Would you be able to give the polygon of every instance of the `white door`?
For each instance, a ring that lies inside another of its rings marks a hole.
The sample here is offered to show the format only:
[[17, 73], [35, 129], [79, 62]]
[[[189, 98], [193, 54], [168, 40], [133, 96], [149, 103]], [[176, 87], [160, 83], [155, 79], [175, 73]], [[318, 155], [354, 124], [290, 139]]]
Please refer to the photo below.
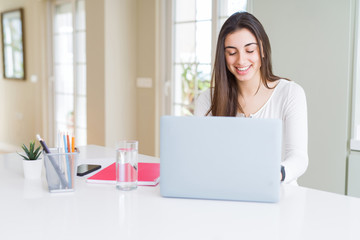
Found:
[[50, 102], [52, 102], [52, 110], [50, 113], [51, 130], [53, 141], [56, 145], [58, 141], [58, 133], [63, 132], [76, 136], [76, 145], [86, 145], [87, 132], [86, 131], [87, 126], [86, 121], [86, 44], [85, 7], [85, 0], [70, 0], [66, 1], [56, 1], [52, 2], [52, 59], [53, 59], [51, 68], [53, 75], [51, 84], [52, 90], [50, 97]]

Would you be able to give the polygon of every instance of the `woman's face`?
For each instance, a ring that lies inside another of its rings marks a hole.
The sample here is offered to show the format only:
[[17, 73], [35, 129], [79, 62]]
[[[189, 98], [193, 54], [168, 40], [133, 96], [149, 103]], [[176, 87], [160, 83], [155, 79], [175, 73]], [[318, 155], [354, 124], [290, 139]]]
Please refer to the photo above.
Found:
[[259, 46], [254, 35], [247, 29], [243, 28], [227, 35], [225, 39], [225, 55], [227, 67], [230, 72], [235, 76], [238, 81], [260, 81], [260, 75], [261, 59], [259, 50]]

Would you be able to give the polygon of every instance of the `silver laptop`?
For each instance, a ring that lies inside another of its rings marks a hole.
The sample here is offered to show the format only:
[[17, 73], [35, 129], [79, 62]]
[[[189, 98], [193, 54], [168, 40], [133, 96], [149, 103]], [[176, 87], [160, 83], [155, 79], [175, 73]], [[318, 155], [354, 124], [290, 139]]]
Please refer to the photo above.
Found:
[[160, 186], [160, 192], [163, 197], [172, 197], [229, 200], [265, 202], [279, 202], [282, 129], [281, 120], [273, 119], [262, 119], [227, 117], [186, 117], [162, 116], [160, 126], [160, 173], [161, 177]]

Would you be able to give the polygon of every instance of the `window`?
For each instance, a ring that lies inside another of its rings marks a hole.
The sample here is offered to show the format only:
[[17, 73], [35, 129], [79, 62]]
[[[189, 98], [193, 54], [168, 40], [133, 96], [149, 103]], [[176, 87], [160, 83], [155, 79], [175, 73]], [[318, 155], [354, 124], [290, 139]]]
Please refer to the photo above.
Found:
[[52, 67], [54, 84], [51, 99], [53, 103], [53, 109], [51, 119], [53, 119], [52, 130], [53, 141], [57, 144], [57, 137], [59, 132], [66, 132], [76, 136], [76, 145], [86, 145], [87, 134], [86, 111], [86, 36], [85, 13], [85, 0], [70, 0], [68, 1], [54, 1], [52, 15], [53, 20], [52, 29], [53, 60]]
[[352, 115], [352, 137], [351, 146], [350, 146], [352, 150], [360, 150], [360, 65], [359, 67], [360, 59], [360, 5], [357, 5], [356, 13], [355, 35], [354, 44], [355, 48], [354, 55], [354, 70], [353, 95], [352, 106], [353, 104]]
[[173, 56], [169, 57], [172, 61], [170, 75], [172, 90], [170, 95], [164, 97], [166, 102], [171, 102], [170, 109], [166, 109], [167, 114], [178, 115], [192, 115], [194, 111], [194, 101], [196, 96], [202, 91], [206, 90], [210, 85], [212, 66], [212, 61], [216, 45], [217, 35], [224, 21], [233, 13], [239, 11], [246, 11], [247, 0], [173, 0], [172, 3], [173, 12], [171, 30], [168, 32], [172, 33], [170, 42]]

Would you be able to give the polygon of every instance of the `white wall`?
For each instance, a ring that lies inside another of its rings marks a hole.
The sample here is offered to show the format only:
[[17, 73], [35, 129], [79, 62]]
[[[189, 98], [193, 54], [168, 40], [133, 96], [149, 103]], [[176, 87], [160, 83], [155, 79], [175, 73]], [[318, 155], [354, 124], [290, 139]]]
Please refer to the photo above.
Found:
[[155, 89], [157, 88], [156, 83], [155, 71], [156, 67], [156, 62], [155, 55], [156, 57], [155, 34], [156, 31], [155, 26], [155, 15], [156, 7], [155, 0], [138, 0], [137, 13], [137, 77], [146, 77], [152, 79], [152, 88], [137, 88], [136, 97], [137, 95], [137, 137], [139, 141], [139, 153], [155, 156]]
[[272, 45], [274, 70], [275, 74], [292, 79], [300, 84], [306, 92], [308, 105], [309, 137], [309, 167], [304, 176], [299, 179], [300, 185], [344, 194], [345, 190], [346, 168], [350, 127], [351, 92], [353, 48], [354, 0], [305, 0], [301, 1], [293, 0], [253, 0], [253, 13], [263, 24], [268, 34]]
[[104, 0], [86, 0], [85, 6], [86, 8], [86, 44], [87, 82], [87, 144], [105, 145], [105, 44], [104, 23], [105, 19]]
[[104, 145], [113, 148], [119, 140], [128, 139], [134, 139], [139, 140], [139, 152], [144, 154], [153, 155], [155, 151], [154, 146], [155, 92], [154, 88], [142, 89], [136, 89], [136, 77], [149, 77], [155, 80], [155, 45], [155, 0], [121, 0], [86, 0], [87, 20], [87, 87], [88, 101], [87, 105], [88, 137], [88, 144]]
[[119, 140], [132, 139], [137, 139], [136, 98], [136, 82], [137, 32], [137, 1], [129, 0], [105, 0], [105, 146], [114, 147]]
[[[47, 123], [43, 121], [46, 114], [46, 92], [42, 91], [47, 82], [46, 73], [46, 40], [45, 36], [46, 18], [46, 2], [34, 0], [15, 0], [11, 1], [5, 0], [0, 0], [0, 10], [1, 12], [18, 8], [24, 8], [24, 39], [25, 61], [26, 73], [25, 80], [13, 80], [3, 79], [2, 66], [2, 58], [0, 57], [0, 118], [0, 151], [13, 151], [20, 148], [23, 143], [27, 144], [31, 141], [35, 140], [36, 133], [45, 134]], [[31, 75], [37, 75], [38, 82], [34, 82], [29, 81]]]
[[[87, 38], [86, 42], [87, 60], [87, 112], [88, 144], [104, 145], [112, 147], [121, 139], [138, 139], [140, 143], [140, 152], [145, 154], [154, 155], [155, 122], [155, 88], [149, 89], [136, 89], [136, 77], [151, 77], [155, 82], [155, 0], [86, 0], [86, 16]], [[48, 132], [48, 108], [46, 99], [48, 99], [48, 81], [47, 70], [48, 66], [47, 53], [47, 1], [31, 0], [0, 0], [0, 10], [3, 11], [16, 8], [23, 7], [25, 12], [25, 41], [27, 81], [4, 80], [0, 75], [0, 150], [13, 151], [22, 144], [34, 139], [36, 133], [40, 133], [47, 141], [51, 142]], [[38, 76], [39, 81], [35, 84], [27, 80], [33, 74]]]

